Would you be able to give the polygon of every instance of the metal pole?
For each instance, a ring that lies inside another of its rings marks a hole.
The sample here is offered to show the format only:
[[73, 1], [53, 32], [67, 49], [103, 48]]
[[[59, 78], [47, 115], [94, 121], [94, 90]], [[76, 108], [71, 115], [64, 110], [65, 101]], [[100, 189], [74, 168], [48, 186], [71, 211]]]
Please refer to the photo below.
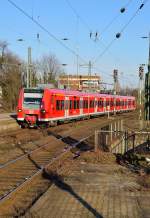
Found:
[[111, 142], [112, 140], [112, 133], [113, 129], [112, 126], [112, 122], [110, 125], [111, 135], [110, 133], [111, 137]]
[[67, 86], [69, 90], [69, 72], [68, 74], [68, 81], [66, 82], [68, 82]]
[[141, 37], [144, 38], [149, 38], [149, 50], [148, 65], [148, 71], [145, 76], [145, 104], [144, 108], [145, 116], [145, 121], [146, 119], [149, 123], [150, 117], [150, 34], [149, 32], [149, 37]]
[[97, 130], [95, 130], [95, 152], [97, 152], [98, 148], [98, 134], [99, 134]]
[[78, 88], [79, 90], [80, 84], [79, 74], [79, 70], [78, 66], [79, 66], [78, 62], [79, 62], [78, 49], [77, 50], [77, 78]]
[[88, 78], [88, 86], [90, 92], [91, 89], [90, 83], [91, 81], [91, 61], [89, 61], [89, 65]]
[[28, 47], [28, 58], [27, 71], [27, 88], [31, 87], [31, 47]]

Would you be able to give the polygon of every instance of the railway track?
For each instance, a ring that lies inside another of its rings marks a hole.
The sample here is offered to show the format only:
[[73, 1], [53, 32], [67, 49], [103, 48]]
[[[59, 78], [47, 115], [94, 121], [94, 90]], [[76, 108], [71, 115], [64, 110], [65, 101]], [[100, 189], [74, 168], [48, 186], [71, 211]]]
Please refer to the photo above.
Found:
[[[63, 129], [59, 126], [54, 128], [46, 130], [48, 135], [49, 143], [43, 144], [37, 148], [31, 151], [24, 151], [24, 154], [16, 158], [11, 160], [0, 167], [0, 175], [1, 173], [0, 182], [0, 188], [1, 186], [0, 195], [0, 206], [6, 201], [15, 193], [19, 190], [23, 188], [26, 184], [31, 182], [37, 175], [41, 174], [44, 169], [54, 163], [57, 163], [65, 154], [69, 153], [72, 148], [80, 144], [88, 138], [92, 133], [93, 135], [93, 130], [108, 124], [111, 120], [101, 119], [101, 126], [99, 122], [93, 126], [87, 126], [86, 125], [84, 129], [82, 125], [78, 128], [68, 129], [64, 129], [64, 131], [60, 130]], [[129, 114], [121, 115], [125, 119], [130, 119]], [[61, 135], [59, 134], [61, 131]], [[85, 130], [86, 127], [86, 132]]]

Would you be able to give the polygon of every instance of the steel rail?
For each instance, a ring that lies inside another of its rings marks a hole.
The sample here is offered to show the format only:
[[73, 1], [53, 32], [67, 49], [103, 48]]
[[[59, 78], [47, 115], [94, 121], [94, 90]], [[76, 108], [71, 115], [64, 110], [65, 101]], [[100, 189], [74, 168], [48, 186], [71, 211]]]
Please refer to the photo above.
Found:
[[[42, 149], [43, 148], [49, 145], [49, 143], [46, 143], [46, 144], [39, 146], [39, 147], [28, 152], [26, 152], [26, 154], [21, 155], [18, 157], [12, 160], [11, 160], [4, 164], [0, 166], [0, 170], [3, 169], [9, 165], [14, 163], [17, 162], [17, 161], [22, 159], [35, 152]], [[56, 141], [58, 140], [62, 140], [65, 139], [68, 135], [69, 134], [75, 130], [70, 130], [68, 131], [67, 131], [66, 135], [65, 135], [62, 137], [56, 139], [56, 138], [52, 139]], [[55, 136], [55, 132], [54, 134], [53, 132], [51, 136]], [[112, 121], [110, 121], [106, 121], [106, 123], [108, 123]], [[104, 126], [105, 124], [105, 123], [103, 124]], [[117, 117], [116, 119], [118, 119]]]
[[[90, 137], [94, 135], [92, 134], [90, 134], [90, 135], [81, 139], [77, 142], [70, 143], [69, 146], [69, 147], [63, 149], [63, 152], [61, 149], [61, 153], [60, 153], [56, 156], [52, 157], [49, 161], [49, 163], [47, 163], [43, 166], [39, 166], [40, 169], [36, 170], [36, 172], [31, 174], [31, 175], [21, 179], [24, 179], [23, 182], [18, 182], [13, 189], [11, 189], [4, 193], [0, 199], [0, 203], [1, 203], [5, 200], [12, 194], [14, 193], [22, 187], [28, 182], [32, 180], [32, 178], [33, 178], [41, 172], [48, 166], [50, 165], [55, 161], [56, 161], [73, 148], [77, 146], [84, 141]], [[14, 160], [13, 160], [6, 164], [1, 167], [1, 169], [14, 163], [18, 160], [20, 160], [28, 156], [36, 151], [41, 150], [42, 148], [47, 146], [51, 144], [47, 143], [38, 148], [33, 150]], [[64, 139], [68, 133], [67, 131], [67, 134], [64, 136], [58, 139], [54, 138], [56, 141]], [[104, 125], [109, 124], [111, 121], [112, 120], [107, 120], [107, 121], [102, 124]], [[69, 132], [73, 132], [74, 130], [69, 131]]]
[[93, 134], [87, 137], [82, 138], [82, 139], [75, 143], [74, 143], [64, 151], [64, 149], [57, 157], [53, 157], [50, 161], [49, 163], [42, 167], [36, 172], [32, 175], [30, 176], [26, 179], [20, 184], [12, 190], [11, 190], [0, 198], [0, 204], [6, 200], [14, 193], [18, 191], [22, 188], [35, 177], [41, 173], [42, 173], [44, 169], [45, 169], [55, 162], [56, 161], [60, 159], [61, 158], [73, 148], [77, 146], [84, 141], [93, 135]]

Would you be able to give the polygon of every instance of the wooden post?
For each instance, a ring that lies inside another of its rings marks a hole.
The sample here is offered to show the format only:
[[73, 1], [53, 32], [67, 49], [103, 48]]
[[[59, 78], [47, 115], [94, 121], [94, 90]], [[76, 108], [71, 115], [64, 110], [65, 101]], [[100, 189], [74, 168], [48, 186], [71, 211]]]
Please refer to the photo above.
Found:
[[115, 138], [116, 136], [116, 122], [113, 124], [115, 124], [114, 128], [115, 134]]
[[118, 134], [117, 133], [118, 137], [120, 133], [119, 134], [120, 128], [120, 120], [118, 120], [118, 130], [117, 128]]
[[123, 131], [123, 120], [120, 120], [120, 130]]
[[113, 135], [112, 128], [112, 122], [110, 125], [111, 137], [111, 142], [112, 140], [112, 133]]
[[135, 133], [133, 133], [133, 154], [135, 150]]

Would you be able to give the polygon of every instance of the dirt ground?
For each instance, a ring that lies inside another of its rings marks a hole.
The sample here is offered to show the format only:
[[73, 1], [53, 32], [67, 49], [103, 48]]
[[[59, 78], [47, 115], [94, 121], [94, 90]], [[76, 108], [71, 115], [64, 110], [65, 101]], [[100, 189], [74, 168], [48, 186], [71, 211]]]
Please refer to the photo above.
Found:
[[144, 187], [144, 185], [140, 182], [142, 178], [141, 175], [131, 173], [128, 169], [119, 165], [115, 163], [115, 158], [110, 154], [101, 153], [100, 155], [95, 155], [93, 152], [92, 159], [90, 153], [89, 156], [91, 158], [85, 160], [84, 154], [80, 158], [72, 168], [71, 174], [66, 176], [62, 178], [55, 176], [53, 180], [53, 184], [43, 196], [39, 199], [25, 216], [27, 218], [31, 217], [54, 218], [70, 218], [75, 217], [90, 218], [94, 217], [105, 218], [131, 218], [142, 218], [140, 217], [149, 218], [150, 216], [150, 189]]
[[[89, 151], [88, 152], [82, 153], [80, 158], [74, 159], [73, 164], [69, 164], [69, 173], [63, 174], [63, 176], [58, 173], [49, 176], [48, 179], [53, 183], [46, 193], [41, 196], [38, 201], [34, 203], [30, 210], [27, 210], [25, 217], [40, 217], [53, 218], [92, 217], [112, 217], [116, 218], [139, 217], [150, 217], [150, 187], [145, 186], [147, 178], [143, 175], [132, 173], [128, 169], [117, 164], [116, 161], [115, 156], [110, 153], [105, 152], [96, 153]], [[67, 144], [68, 139], [71, 140], [77, 141], [94, 133], [95, 129], [99, 129], [103, 123], [108, 122], [107, 116], [103, 118], [97, 118], [79, 122], [61, 125], [48, 130], [46, 135], [41, 135], [44, 133], [39, 133], [39, 139], [48, 138], [54, 137], [57, 139], [64, 137], [63, 142]], [[1, 149], [3, 154], [9, 156], [8, 150], [13, 151], [13, 154], [19, 150], [20, 146], [27, 147], [24, 143], [25, 142], [20, 140], [21, 135], [15, 139], [11, 136], [7, 143], [8, 147], [7, 149]], [[145, 130], [145, 124], [138, 122], [134, 115], [134, 120], [129, 120], [128, 114], [126, 114], [128, 118], [124, 123], [124, 129]], [[36, 142], [37, 138], [36, 139], [35, 134], [28, 138], [30, 142]], [[2, 148], [6, 148], [6, 137], [2, 137], [4, 141], [0, 146]], [[34, 147], [33, 143], [27, 146], [29, 147]], [[23, 140], [27, 138], [24, 134]], [[12, 158], [11, 153], [9, 158]]]

